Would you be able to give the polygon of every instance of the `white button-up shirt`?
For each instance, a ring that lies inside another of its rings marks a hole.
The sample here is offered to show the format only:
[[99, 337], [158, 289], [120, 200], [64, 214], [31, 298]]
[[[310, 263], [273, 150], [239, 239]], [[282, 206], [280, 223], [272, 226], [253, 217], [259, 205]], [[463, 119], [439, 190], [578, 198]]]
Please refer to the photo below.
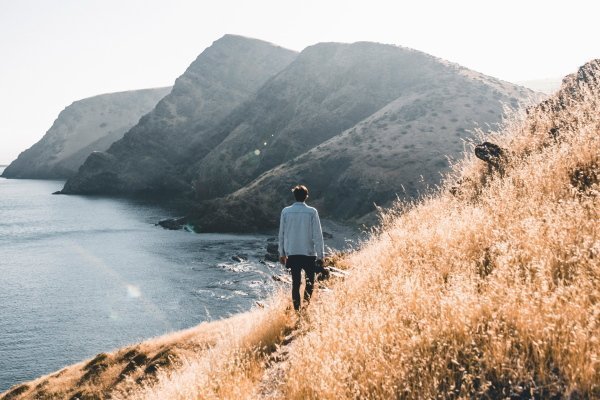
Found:
[[279, 230], [279, 252], [280, 256], [300, 255], [311, 256], [317, 256], [317, 258], [322, 259], [324, 255], [324, 245], [323, 238], [319, 216], [316, 209], [307, 205], [303, 202], [296, 202], [292, 205], [282, 209]]

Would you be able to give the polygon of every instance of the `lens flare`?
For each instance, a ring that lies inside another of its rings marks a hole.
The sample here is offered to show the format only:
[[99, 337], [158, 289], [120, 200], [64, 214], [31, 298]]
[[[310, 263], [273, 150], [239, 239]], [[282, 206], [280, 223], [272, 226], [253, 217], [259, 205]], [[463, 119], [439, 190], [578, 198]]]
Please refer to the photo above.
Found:
[[127, 291], [127, 296], [131, 298], [137, 298], [141, 297], [141, 292], [139, 288], [139, 287], [129, 284], [128, 283], [126, 287]]

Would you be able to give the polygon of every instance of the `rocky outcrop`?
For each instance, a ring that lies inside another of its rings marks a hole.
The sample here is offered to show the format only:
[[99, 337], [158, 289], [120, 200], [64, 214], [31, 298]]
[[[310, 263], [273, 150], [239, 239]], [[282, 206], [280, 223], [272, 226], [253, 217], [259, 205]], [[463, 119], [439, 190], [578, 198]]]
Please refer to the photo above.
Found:
[[2, 176], [8, 178], [65, 179], [74, 175], [90, 153], [94, 151], [105, 151], [113, 142], [122, 138], [126, 131], [138, 122], [141, 116], [152, 110], [159, 100], [169, 92], [170, 88], [163, 88], [139, 90], [99, 95], [74, 102], [62, 111], [52, 126], [39, 142], [20, 154], [18, 158], [7, 167]]
[[[581, 102], [590, 93], [597, 94], [600, 89], [600, 60], [595, 59], [580, 67], [576, 73], [568, 75], [563, 79], [560, 90], [552, 97], [541, 103], [535, 107], [538, 111], [544, 112], [549, 111], [557, 111], [568, 108], [573, 103]], [[560, 130], [560, 127], [555, 128]]]
[[191, 191], [191, 184], [181, 173], [190, 157], [196, 159], [205, 155], [213, 146], [213, 129], [231, 112], [254, 94], [259, 87], [289, 64], [296, 56], [295, 52], [259, 40], [230, 35], [226, 35], [202, 52], [198, 57], [176, 81], [170, 94], [163, 98], [150, 113], [145, 116], [120, 140], [114, 143], [106, 152], [106, 157], [112, 157], [110, 165], [88, 160], [76, 175], [66, 183], [63, 193], [173, 194]]
[[183, 229], [185, 224], [186, 224], [186, 218], [184, 217], [178, 217], [176, 218], [168, 218], [160, 220], [157, 224], [158, 225], [166, 229], [171, 230], [178, 230]]

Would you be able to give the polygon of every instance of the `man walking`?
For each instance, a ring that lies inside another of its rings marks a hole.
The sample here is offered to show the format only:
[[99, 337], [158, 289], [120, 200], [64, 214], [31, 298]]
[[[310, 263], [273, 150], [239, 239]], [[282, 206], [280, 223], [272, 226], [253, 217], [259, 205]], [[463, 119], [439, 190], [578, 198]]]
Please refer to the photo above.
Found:
[[324, 243], [319, 216], [316, 209], [308, 206], [305, 202], [308, 197], [308, 189], [301, 184], [292, 189], [296, 202], [292, 205], [284, 208], [281, 213], [279, 232], [279, 248], [280, 262], [290, 269], [292, 274], [292, 297], [294, 309], [298, 311], [301, 304], [300, 289], [302, 268], [305, 272], [306, 284], [304, 294], [304, 299], [308, 304], [312, 294], [315, 276], [315, 265], [317, 260], [322, 260], [324, 255]]

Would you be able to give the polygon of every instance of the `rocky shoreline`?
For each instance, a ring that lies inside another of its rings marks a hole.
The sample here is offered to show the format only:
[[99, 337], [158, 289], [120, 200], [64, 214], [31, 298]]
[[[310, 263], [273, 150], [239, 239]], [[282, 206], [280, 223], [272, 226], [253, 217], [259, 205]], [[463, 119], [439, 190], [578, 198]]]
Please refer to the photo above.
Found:
[[[323, 234], [326, 250], [333, 251], [347, 251], [359, 245], [360, 238], [367, 235], [361, 233], [358, 227], [339, 223], [327, 219], [322, 220]], [[161, 219], [155, 225], [168, 230], [184, 230], [195, 233], [197, 232], [188, 217], [184, 216]], [[269, 235], [273, 235], [266, 240], [264, 256], [262, 260], [272, 262], [278, 262], [279, 252], [278, 253], [277, 232], [271, 230], [263, 233]], [[234, 255], [234, 261], [244, 260], [244, 256]]]

